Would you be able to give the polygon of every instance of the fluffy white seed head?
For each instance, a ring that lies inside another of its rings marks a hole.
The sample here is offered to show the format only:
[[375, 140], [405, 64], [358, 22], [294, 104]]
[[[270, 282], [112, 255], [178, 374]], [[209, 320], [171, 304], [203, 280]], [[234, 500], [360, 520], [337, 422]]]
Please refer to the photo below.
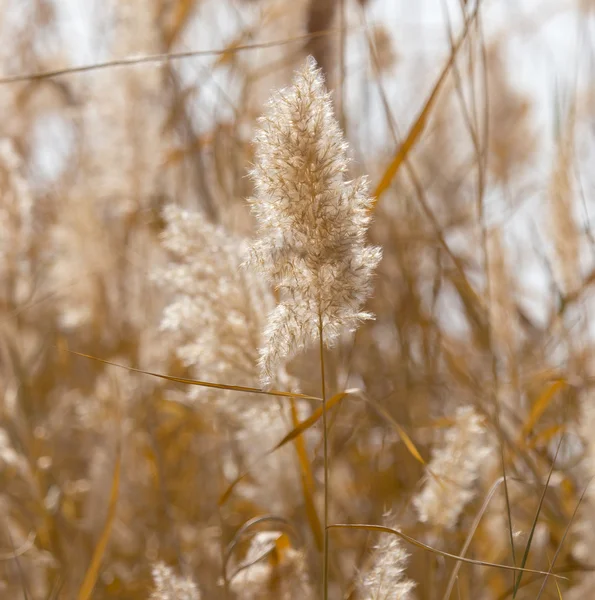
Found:
[[275, 304], [268, 288], [251, 272], [240, 268], [245, 250], [243, 241], [208, 222], [203, 214], [186, 210], [174, 205], [168, 205], [163, 214], [167, 225], [161, 241], [173, 260], [166, 267], [153, 273], [154, 280], [173, 296], [173, 300], [165, 309], [161, 326], [172, 338], [176, 345], [176, 353], [186, 366], [194, 367], [201, 379], [220, 381], [225, 380], [242, 385], [254, 385], [258, 379], [257, 362], [264, 316]]
[[[382, 535], [374, 550], [369, 568], [363, 575], [360, 586], [361, 597], [367, 600], [411, 600], [416, 583], [406, 577], [407, 562], [409, 555], [402, 545], [401, 541], [396, 535], [387, 533]], [[388, 526], [394, 527], [395, 523], [388, 515], [384, 518]]]
[[480, 465], [490, 452], [490, 448], [485, 429], [482, 425], [481, 419], [472, 407], [465, 406], [458, 409], [455, 416], [456, 423], [446, 432], [444, 443], [432, 451], [432, 459], [428, 466], [430, 473], [422, 491], [413, 499], [413, 504], [418, 513], [421, 522], [447, 529], [453, 529], [464, 507], [475, 497], [474, 485], [477, 479]]
[[[258, 273], [240, 267], [245, 258], [245, 244], [243, 240], [208, 222], [204, 215], [172, 205], [166, 207], [163, 214], [166, 225], [161, 242], [171, 258], [167, 265], [153, 273], [154, 280], [172, 297], [164, 311], [161, 327], [166, 335], [164, 340], [171, 344], [177, 356], [197, 379], [256, 387], [259, 379], [259, 349], [266, 316], [274, 308], [274, 299], [269, 286]], [[224, 467], [231, 478], [237, 475], [239, 455], [246, 464], [251, 464], [285, 435], [291, 419], [287, 406], [264, 397], [193, 386], [186, 395], [186, 401], [213, 411], [234, 437], [233, 452], [221, 454]], [[276, 512], [295, 504], [300, 484], [293, 447], [287, 445], [260, 462], [258, 470], [238, 487], [238, 492], [251, 501]], [[297, 383], [278, 368], [273, 377], [276, 386], [286, 389], [297, 389]], [[305, 404], [297, 403], [300, 418], [305, 418], [310, 414]]]
[[149, 600], [200, 600], [200, 593], [195, 583], [189, 578], [184, 578], [177, 576], [171, 568], [162, 563], [158, 563], [154, 565], [152, 573], [155, 587]]
[[366, 178], [347, 181], [345, 175], [348, 167], [347, 146], [333, 112], [329, 93], [325, 89], [323, 78], [313, 59], [309, 58], [303, 68], [296, 74], [291, 87], [274, 93], [268, 104], [255, 139], [256, 150], [255, 163], [251, 173], [255, 186], [255, 195], [250, 201], [252, 210], [258, 221], [259, 238], [252, 244], [248, 265], [263, 273], [279, 292], [280, 302], [269, 318], [260, 358], [262, 384], [269, 384], [276, 365], [296, 354], [318, 337], [321, 320], [324, 340], [330, 346], [344, 329], [353, 330], [361, 320], [372, 317], [360, 309], [371, 292], [371, 276], [381, 257], [380, 249], [366, 245], [365, 238], [369, 224], [371, 201]]

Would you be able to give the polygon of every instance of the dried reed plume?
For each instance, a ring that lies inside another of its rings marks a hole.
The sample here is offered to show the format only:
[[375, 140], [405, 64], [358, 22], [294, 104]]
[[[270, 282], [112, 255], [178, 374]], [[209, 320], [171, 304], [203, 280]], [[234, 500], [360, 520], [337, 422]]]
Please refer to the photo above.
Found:
[[[258, 353], [265, 316], [274, 306], [273, 297], [267, 285], [250, 270], [241, 268], [247, 246], [243, 240], [208, 222], [203, 214], [186, 210], [174, 205], [168, 205], [163, 212], [166, 227], [162, 235], [162, 243], [172, 259], [164, 268], [156, 269], [153, 274], [156, 283], [174, 297], [164, 310], [161, 328], [167, 334], [177, 357], [200, 379], [234, 382], [239, 385], [254, 386], [258, 381]], [[285, 407], [266, 399], [247, 398], [236, 393], [192, 387], [185, 398], [191, 404], [201, 403], [220, 417], [222, 427], [233, 433], [244, 460], [249, 463], [284, 436], [290, 418]], [[277, 452], [266, 461], [261, 463], [255, 477], [257, 485], [253, 487], [246, 482], [239, 488], [243, 495], [271, 510], [279, 510], [291, 505], [299, 485], [291, 446]], [[274, 374], [275, 383], [294, 389], [297, 385], [280, 368]], [[231, 473], [238, 469], [237, 461], [230, 458], [227, 462]], [[305, 418], [307, 407], [298, 403], [299, 414]]]
[[[409, 600], [413, 597], [413, 593], [416, 583], [406, 578], [405, 572], [409, 555], [403, 547], [399, 538], [394, 534], [383, 533], [379, 542], [375, 547], [371, 559], [370, 567], [365, 573], [360, 584], [361, 597], [366, 600]], [[390, 526], [395, 526], [389, 518], [384, 518]]]
[[238, 384], [253, 385], [258, 378], [257, 365], [261, 330], [264, 323], [262, 313], [273, 307], [272, 295], [252, 272], [240, 268], [244, 253], [242, 240], [207, 222], [204, 214], [188, 211], [174, 205], [168, 205], [163, 212], [166, 228], [162, 235], [162, 244], [173, 260], [164, 268], [157, 269], [153, 276], [156, 282], [173, 296], [173, 301], [165, 308], [161, 328], [170, 335], [178, 357], [185, 365], [195, 367], [202, 379], [221, 380], [225, 378]]
[[429, 478], [421, 493], [414, 498], [413, 503], [418, 513], [420, 521], [443, 529], [453, 529], [462, 511], [475, 495], [474, 484], [477, 478], [479, 467], [491, 450], [486, 441], [486, 433], [480, 418], [471, 406], [463, 406], [456, 411], [455, 424], [446, 432], [444, 445], [434, 448], [431, 461], [428, 466]]
[[184, 578], [177, 576], [171, 568], [162, 563], [157, 563], [153, 568], [153, 576], [155, 588], [149, 600], [200, 600], [200, 594], [196, 585], [190, 578]]
[[372, 317], [360, 309], [371, 291], [371, 276], [381, 257], [380, 248], [365, 245], [365, 235], [369, 225], [371, 201], [366, 178], [347, 181], [345, 177], [348, 168], [347, 147], [333, 113], [329, 92], [325, 90], [323, 77], [310, 57], [303, 68], [296, 73], [292, 86], [274, 93], [269, 101], [255, 138], [256, 160], [251, 172], [256, 191], [250, 203], [258, 222], [259, 239], [253, 243], [247, 266], [261, 271], [279, 292], [280, 302], [270, 315], [260, 356], [261, 380], [264, 385], [270, 384], [276, 367], [284, 359], [289, 359], [319, 337], [320, 328], [327, 347], [333, 343], [344, 328], [354, 330], [360, 321]]

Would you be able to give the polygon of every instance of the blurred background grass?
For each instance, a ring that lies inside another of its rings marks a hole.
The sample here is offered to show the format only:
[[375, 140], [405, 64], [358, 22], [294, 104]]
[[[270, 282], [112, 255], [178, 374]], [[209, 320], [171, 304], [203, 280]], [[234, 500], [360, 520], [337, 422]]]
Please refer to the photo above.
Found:
[[[344, 0], [158, 0], [132, 1], [2, 0], [0, 18], [0, 430], [0, 598], [147, 598], [151, 589], [151, 566], [160, 559], [199, 582], [203, 598], [243, 597], [224, 582], [224, 563], [241, 564], [246, 542], [231, 545], [239, 528], [255, 516], [274, 515], [292, 547], [303, 553], [311, 581], [318, 582], [322, 462], [318, 437], [292, 440], [290, 448], [254, 462], [305, 417], [297, 409], [281, 431], [259, 422], [259, 410], [243, 411], [235, 420], [189, 400], [184, 386], [73, 355], [69, 349], [128, 366], [182, 377], [201, 376], [180, 362], [174, 343], [158, 328], [168, 295], [150, 276], [167, 258], [160, 245], [163, 206], [174, 202], [237, 235], [250, 236], [254, 226], [246, 204], [253, 126], [272, 87], [284, 86], [309, 53], [322, 67], [355, 162], [353, 175], [369, 174], [377, 200], [371, 238], [384, 252], [370, 309], [378, 316], [327, 356], [329, 395], [351, 388], [365, 389], [365, 396], [346, 396], [331, 410], [331, 518], [335, 522], [380, 524], [389, 508], [406, 534], [456, 555], [469, 537], [468, 558], [518, 566], [531, 540], [526, 567], [564, 573], [564, 581], [524, 575], [516, 598], [589, 598], [592, 585], [595, 496], [587, 486], [595, 471], [592, 294], [595, 273], [592, 222], [594, 101], [593, 2], [567, 0], [508, 2]], [[461, 405], [473, 405], [489, 432], [491, 453], [483, 463], [473, 496], [454, 528], [447, 530], [420, 523], [410, 503], [423, 484], [424, 468]], [[366, 531], [332, 530], [332, 598], [359, 598], [354, 582], [367, 565], [376, 534]], [[419, 599], [443, 598], [456, 562], [410, 545], [409, 574]], [[450, 598], [504, 598], [512, 596], [513, 576], [507, 571], [462, 564]], [[316, 352], [293, 361], [290, 371], [306, 394], [319, 395]], [[219, 502], [233, 480], [246, 471], [244, 481]], [[297, 487], [273, 480], [282, 471]], [[481, 505], [494, 484], [497, 489], [486, 508]], [[272, 570], [283, 557], [263, 558]], [[281, 597], [273, 586], [259, 597]]]

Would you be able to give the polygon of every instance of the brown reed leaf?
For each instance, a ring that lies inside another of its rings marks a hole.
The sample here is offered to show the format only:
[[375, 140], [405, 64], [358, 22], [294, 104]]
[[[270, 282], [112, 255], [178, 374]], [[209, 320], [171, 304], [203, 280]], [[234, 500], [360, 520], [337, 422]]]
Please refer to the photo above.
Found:
[[[318, 550], [322, 552], [323, 546], [323, 533], [319, 517], [316, 508], [314, 500], [315, 484], [306, 447], [302, 437], [299, 434], [294, 441], [300, 469], [300, 475], [306, 513], [311, 530]], [[291, 415], [294, 428], [298, 428], [300, 424], [298, 417], [295, 401], [291, 399]]]
[[195, 4], [195, 0], [178, 0], [175, 6], [172, 22], [170, 27], [166, 34], [166, 45], [168, 49], [174, 44], [190, 19]]
[[373, 195], [375, 199], [372, 207], [372, 211], [383, 193], [389, 188], [399, 169], [408, 156], [411, 150], [417, 142], [425, 129], [430, 115], [435, 105], [440, 91], [454, 63], [459, 50], [467, 36], [471, 24], [475, 19], [480, 4], [478, 1], [475, 11], [467, 21], [464, 29], [456, 43], [453, 46], [449, 57], [434, 85], [421, 111], [411, 127], [404, 140], [400, 145], [393, 159], [386, 169], [379, 183], [374, 191]]
[[370, 404], [396, 431], [409, 452], [420, 463], [425, 466], [426, 464], [414, 443], [403, 428], [380, 404], [374, 403], [368, 399]]
[[520, 444], [522, 439], [527, 437], [534, 427], [558, 392], [567, 386], [567, 381], [563, 379], [560, 379], [553, 382], [546, 387], [534, 403], [526, 421], [523, 426], [522, 430]]
[[567, 430], [567, 426], [563, 424], [557, 424], [549, 427], [540, 432], [529, 439], [526, 443], [527, 449], [532, 449], [543, 445], [550, 441], [557, 435], [566, 431]]
[[337, 28], [322, 31], [299, 35], [274, 41], [242, 45], [213, 50], [194, 50], [154, 54], [138, 57], [132, 57], [103, 62], [71, 67], [35, 72], [0, 77], [0, 85], [7, 85], [27, 81], [34, 81], [118, 67], [157, 63], [166, 63], [177, 60], [200, 56], [217, 56], [231, 52], [236, 53], [244, 51], [279, 47], [305, 41], [314, 38], [338, 34]]
[[[282, 447], [291, 441], [297, 438], [320, 420], [322, 416], [323, 411], [320, 407], [315, 410], [311, 416], [297, 425], [272, 448], [267, 451], [257, 458], [251, 466], [242, 473], [232, 482], [221, 496], [219, 500], [219, 505], [223, 505], [229, 498], [233, 490], [249, 473], [254, 464]], [[326, 410], [332, 408], [348, 395], [357, 393], [360, 390], [351, 389], [339, 393], [330, 398], [326, 403]]]
[[[320, 407], [314, 411], [310, 417], [303, 421], [283, 438], [273, 449], [277, 449], [299, 436], [315, 424], [322, 416], [323, 409]], [[335, 395], [326, 401], [326, 409], [329, 410], [332, 408], [348, 395], [354, 395], [360, 391], [354, 388], [346, 390]]]
[[360, 390], [353, 389], [351, 393], [356, 394], [372, 407], [377, 414], [391, 425], [395, 430], [411, 455], [425, 467], [426, 463], [411, 438], [404, 429], [390, 414], [381, 404], [371, 399], [364, 393]]
[[121, 449], [118, 443], [116, 459], [113, 475], [107, 517], [103, 529], [94, 550], [91, 561], [78, 594], [78, 600], [88, 600], [90, 599], [98, 577], [103, 557], [107, 548], [116, 514], [121, 474]]
[[184, 384], [246, 393], [285, 397], [320, 401], [319, 398], [298, 393], [288, 392], [273, 390], [265, 390], [244, 386], [238, 386], [177, 377], [161, 374], [123, 365], [110, 361], [75, 351], [69, 350], [67, 351], [76, 355], [130, 371], [144, 374], [170, 381]]
[[[361, 529], [381, 533], [389, 533], [400, 537], [414, 546], [447, 558], [451, 558], [457, 561], [475, 565], [496, 568], [523, 573], [524, 572], [548, 576], [552, 574], [547, 572], [500, 564], [484, 561], [466, 558], [443, 551], [435, 548], [417, 540], [400, 531], [384, 526], [369, 524], [330, 524], [329, 528]], [[553, 574], [555, 578], [566, 579], [559, 575]]]

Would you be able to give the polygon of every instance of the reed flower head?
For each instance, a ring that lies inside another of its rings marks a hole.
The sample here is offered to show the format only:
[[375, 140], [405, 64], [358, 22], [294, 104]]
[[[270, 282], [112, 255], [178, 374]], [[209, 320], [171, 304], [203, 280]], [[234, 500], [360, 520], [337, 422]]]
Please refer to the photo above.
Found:
[[[360, 584], [362, 598], [369, 600], [410, 600], [413, 596], [413, 591], [416, 585], [414, 581], [406, 578], [407, 562], [409, 555], [402, 545], [401, 541], [395, 534], [383, 533], [372, 554], [370, 567], [364, 574]], [[389, 514], [384, 518], [388, 526], [394, 527], [395, 524]]]
[[278, 363], [290, 358], [318, 337], [320, 326], [326, 344], [331, 345], [344, 328], [354, 330], [360, 321], [372, 317], [360, 308], [371, 292], [371, 276], [381, 257], [380, 249], [365, 244], [365, 236], [369, 225], [371, 201], [366, 178], [347, 181], [347, 146], [333, 113], [330, 95], [325, 88], [323, 78], [313, 59], [309, 58], [303, 68], [297, 72], [291, 86], [272, 95], [255, 138], [256, 149], [255, 164], [251, 172], [255, 187], [255, 196], [249, 201], [259, 226], [259, 238], [252, 244], [248, 264], [263, 273], [279, 292], [280, 301], [269, 317], [260, 358], [262, 384], [268, 385]]
[[200, 600], [200, 594], [196, 585], [190, 578], [184, 578], [177, 576], [171, 568], [162, 563], [157, 563], [153, 568], [153, 576], [155, 588], [151, 596], [151, 600]]
[[176, 353], [185, 365], [195, 367], [202, 379], [218, 380], [225, 378], [241, 385], [253, 385], [258, 378], [256, 365], [261, 332], [264, 320], [261, 314], [274, 306], [271, 293], [253, 273], [240, 269], [243, 258], [243, 241], [208, 222], [203, 214], [185, 210], [173, 204], [167, 206], [163, 213], [167, 226], [162, 237], [163, 245], [173, 259], [165, 268], [155, 270], [153, 277], [160, 286], [174, 294], [174, 300], [165, 308], [161, 328], [172, 336], [177, 347]]
[[[274, 299], [269, 286], [251, 270], [241, 268], [246, 248], [244, 240], [207, 221], [204, 214], [185, 210], [175, 205], [167, 205], [163, 213], [166, 226], [161, 240], [170, 257], [168, 263], [153, 273], [154, 281], [171, 295], [171, 302], [165, 307], [161, 325], [178, 358], [199, 379], [254, 387], [259, 380], [258, 355], [266, 315], [274, 306]], [[195, 386], [188, 391], [185, 399], [191, 404], [201, 404], [204, 409], [214, 410], [228, 431], [234, 433], [234, 453], [224, 454], [224, 461], [232, 473], [241, 466], [236, 463], [239, 455], [250, 464], [286, 434], [290, 417], [287, 406], [271, 401], [269, 397], [246, 396], [232, 391], [213, 390]], [[286, 446], [261, 463], [251, 482], [245, 481], [237, 489], [246, 497], [275, 511], [294, 503], [299, 489], [299, 479], [294, 468], [295, 456], [292, 447]], [[277, 368], [273, 376], [275, 385], [294, 390], [299, 384]], [[305, 418], [309, 412], [304, 404], [295, 403], [300, 416]]]
[[474, 484], [477, 479], [480, 465], [490, 452], [490, 447], [486, 439], [486, 431], [482, 426], [480, 417], [471, 406], [465, 406], [458, 409], [455, 416], [455, 424], [446, 432], [444, 444], [434, 449], [432, 453], [432, 459], [428, 467], [431, 475], [420, 494], [414, 498], [413, 503], [418, 513], [420, 521], [448, 529], [453, 529], [462, 511], [475, 495]]

